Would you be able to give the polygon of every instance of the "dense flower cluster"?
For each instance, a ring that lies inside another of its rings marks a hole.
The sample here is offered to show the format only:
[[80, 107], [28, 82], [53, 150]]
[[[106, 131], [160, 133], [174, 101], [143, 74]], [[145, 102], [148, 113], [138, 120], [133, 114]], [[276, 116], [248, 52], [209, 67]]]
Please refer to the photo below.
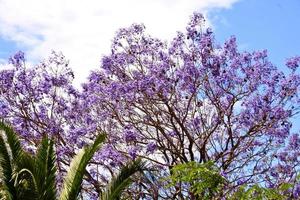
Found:
[[[231, 37], [220, 47], [216, 46], [212, 30], [203, 28], [204, 19], [201, 14], [193, 14], [185, 33], [179, 32], [169, 44], [146, 34], [144, 25], [136, 24], [118, 31], [111, 47], [111, 54], [103, 57], [100, 69], [91, 73], [88, 82], [83, 84], [81, 92], [76, 91], [72, 85], [73, 74], [67, 66], [67, 62], [62, 55], [55, 53], [46, 61], [35, 67], [26, 69], [24, 55], [20, 52], [9, 61], [15, 68], [0, 71], [0, 117], [10, 120], [28, 144], [36, 145], [43, 134], [55, 136], [60, 154], [62, 167], [68, 160], [65, 155], [70, 155], [94, 138], [97, 133], [104, 131], [110, 135], [104, 148], [94, 158], [89, 170], [90, 174], [86, 179], [97, 188], [99, 184], [98, 180], [106, 181], [106, 177], [98, 174], [96, 168], [106, 169], [111, 172], [128, 159], [134, 159], [139, 156], [147, 159], [155, 169], [159, 169], [156, 176], [164, 176], [175, 164], [193, 161], [201, 163], [212, 161], [229, 181], [224, 190], [230, 192], [239, 185], [259, 182], [267, 187], [279, 187], [282, 183], [295, 181], [299, 169], [300, 147], [299, 135], [290, 133], [292, 125], [290, 119], [298, 113], [300, 100], [299, 95], [300, 76], [295, 72], [300, 62], [299, 56], [289, 59], [286, 64], [292, 71], [288, 76], [280, 71], [268, 60], [267, 51], [243, 52], [238, 51], [235, 37]], [[150, 182], [140, 189], [138, 194], [153, 199], [159, 195], [165, 198], [176, 197], [177, 191], [152, 186]], [[299, 187], [295, 187], [293, 192], [295, 197], [299, 196]], [[165, 185], [156, 178], [156, 186]]]
[[287, 60], [286, 64], [287, 66], [288, 67], [294, 71], [299, 67], [300, 63], [300, 56], [295, 56], [297, 57], [293, 57]]
[[23, 52], [19, 52], [10, 59], [10, 66], [5, 70], [1, 70], [0, 75], [0, 106], [1, 104], [0, 118], [10, 121], [10, 122], [23, 139], [24, 146], [30, 151], [34, 151], [42, 138], [46, 134], [55, 138], [59, 163], [62, 160], [69, 160], [74, 150], [74, 145], [70, 145], [67, 131], [70, 125], [67, 123], [67, 119], [71, 117], [70, 113], [73, 101], [79, 97], [78, 93], [72, 85], [73, 73], [68, 66], [68, 63], [62, 54], [53, 52], [49, 59], [42, 62], [38, 65], [33, 67], [26, 66]]

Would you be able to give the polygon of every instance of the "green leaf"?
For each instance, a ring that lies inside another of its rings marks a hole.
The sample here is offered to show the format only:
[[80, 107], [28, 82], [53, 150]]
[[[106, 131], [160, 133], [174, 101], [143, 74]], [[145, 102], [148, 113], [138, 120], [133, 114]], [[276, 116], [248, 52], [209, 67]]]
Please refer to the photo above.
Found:
[[48, 200], [55, 200], [56, 198], [56, 184], [55, 180], [56, 174], [56, 160], [55, 156], [53, 140], [48, 139], [48, 137], [44, 137], [38, 149], [37, 148], [37, 152], [35, 160], [35, 165], [34, 176], [37, 183], [37, 187], [39, 198], [39, 199]]
[[17, 135], [10, 126], [5, 124], [4, 122], [0, 121], [0, 129], [5, 136], [6, 141], [1, 135], [0, 147], [1, 149], [0, 155], [1, 169], [2, 172], [0, 177], [4, 180], [8, 180], [4, 184], [2, 188], [4, 188], [5, 192], [3, 192], [7, 199], [20, 199], [24, 200], [29, 199], [34, 200], [36, 196], [34, 181], [32, 174], [32, 170], [34, 169], [34, 161], [32, 157], [22, 149], [21, 144], [19, 140]]
[[93, 156], [95, 152], [99, 149], [101, 145], [104, 141], [106, 137], [106, 135], [104, 134], [100, 134], [91, 146], [84, 148], [75, 156], [71, 162], [70, 167], [64, 181], [63, 188], [59, 199], [62, 200], [76, 200], [81, 188], [81, 185], [85, 171], [87, 165]]
[[238, 190], [238, 191], [233, 194], [229, 197], [227, 198], [230, 200], [246, 200], [250, 199], [257, 200], [269, 200], [267, 199], [274, 200], [283, 200], [287, 198], [284, 195], [280, 194], [280, 190], [278, 190], [271, 188], [267, 188], [257, 185], [248, 186], [246, 185], [242, 185]]
[[280, 185], [279, 189], [283, 191], [285, 191], [293, 187], [293, 184], [289, 183], [284, 183]]
[[[12, 171], [13, 171], [11, 163], [11, 159], [8, 152], [7, 147], [1, 134], [0, 135], [0, 178], [2, 182], [1, 190], [2, 198], [9, 199], [7, 200], [15, 199], [17, 196], [16, 191], [12, 178]], [[0, 130], [3, 130], [1, 126], [0, 124]]]
[[193, 161], [194, 162], [190, 162], [176, 165], [172, 168], [170, 177], [169, 178], [170, 182], [169, 186], [177, 186], [178, 188], [178, 183], [184, 183], [184, 187], [189, 186], [189, 191], [198, 197], [202, 199], [211, 199], [218, 192], [220, 187], [225, 180], [219, 173], [217, 168], [214, 166], [213, 162], [202, 163], [198, 163]]
[[143, 171], [143, 169], [145, 165], [146, 164], [140, 160], [142, 159], [138, 159], [124, 166], [116, 177], [112, 179], [112, 180], [108, 186], [102, 194], [100, 199], [103, 200], [115, 200], [120, 199], [120, 197], [124, 189], [128, 187], [132, 182], [132, 177], [135, 173]]
[[12, 157], [12, 159], [16, 161], [21, 155], [23, 153], [23, 149], [22, 148], [19, 140], [17, 136], [11, 127], [2, 122], [0, 122], [0, 128], [4, 133], [6, 137], [6, 139], [10, 149]]

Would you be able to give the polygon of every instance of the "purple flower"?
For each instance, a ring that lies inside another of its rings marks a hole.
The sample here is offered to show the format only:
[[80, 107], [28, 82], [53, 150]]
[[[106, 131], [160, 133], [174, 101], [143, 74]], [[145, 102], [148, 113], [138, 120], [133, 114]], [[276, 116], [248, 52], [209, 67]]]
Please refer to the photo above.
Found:
[[300, 56], [297, 56], [287, 59], [286, 64], [286, 66], [294, 71], [299, 67], [300, 63]]
[[135, 147], [131, 147], [128, 151], [128, 153], [133, 160], [136, 159], [137, 155], [137, 153], [138, 149]]
[[239, 179], [237, 182], [237, 185], [241, 186], [242, 185], [246, 183], [247, 182], [243, 179]]
[[151, 153], [153, 153], [157, 147], [156, 143], [152, 142], [151, 142], [147, 144], [146, 152]]
[[8, 107], [5, 102], [1, 101], [1, 98], [0, 101], [0, 118], [4, 118], [8, 115], [9, 111]]
[[291, 149], [299, 149], [300, 147], [300, 139], [299, 134], [294, 134], [290, 136], [289, 145]]
[[136, 132], [135, 132], [132, 130], [125, 130], [124, 137], [124, 138], [127, 143], [136, 141], [137, 140], [137, 136]]
[[18, 51], [15, 55], [9, 58], [9, 63], [10, 63], [17, 67], [21, 67], [22, 63], [26, 62], [25, 61], [25, 57], [24, 52], [20, 51]]
[[[203, 30], [204, 16], [196, 12], [192, 17], [185, 33], [179, 33], [169, 44], [146, 34], [144, 25], [135, 24], [127, 28], [123, 28], [118, 31], [112, 45], [111, 54], [104, 56], [98, 70], [91, 73], [87, 82], [83, 84], [81, 90], [77, 91], [72, 84], [74, 77], [67, 61], [62, 54], [53, 52], [49, 59], [36, 66], [28, 68], [23, 67], [25, 62], [24, 53], [20, 52], [10, 58], [13, 69], [0, 71], [0, 118], [9, 121], [24, 140], [24, 146], [36, 145], [45, 133], [55, 137], [58, 161], [68, 162], [68, 157], [64, 154], [71, 155], [87, 142], [92, 141], [99, 132], [106, 132], [108, 136], [105, 146], [94, 157], [94, 161], [88, 168], [94, 176], [101, 177], [103, 169], [104, 177], [129, 160], [134, 159], [139, 155], [159, 161], [148, 163], [160, 171], [159, 175], [170, 175], [170, 165], [191, 160], [202, 163], [209, 159], [223, 169], [222, 174], [228, 181], [240, 184], [257, 182], [268, 183], [269, 177], [277, 178], [281, 181], [295, 181], [295, 169], [299, 169], [300, 145], [298, 134], [290, 135], [292, 122], [291, 117], [298, 113], [300, 106], [300, 76], [294, 72], [299, 66], [299, 56], [287, 60], [287, 66], [293, 70], [290, 74], [283, 73], [268, 61], [267, 51], [240, 52], [235, 37], [230, 37], [223, 46], [217, 45], [211, 29]], [[230, 191], [230, 184], [223, 188]], [[104, 166], [109, 167], [108, 174]], [[271, 166], [273, 170], [265, 170]]]
[[294, 190], [293, 194], [295, 198], [299, 198], [300, 196], [300, 184], [297, 184]]

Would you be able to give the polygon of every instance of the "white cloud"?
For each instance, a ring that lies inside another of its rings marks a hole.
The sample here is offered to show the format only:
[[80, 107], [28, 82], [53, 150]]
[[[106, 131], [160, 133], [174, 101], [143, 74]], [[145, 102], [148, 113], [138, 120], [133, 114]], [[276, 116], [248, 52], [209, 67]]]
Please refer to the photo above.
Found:
[[110, 44], [116, 30], [121, 27], [126, 27], [133, 23], [145, 23], [148, 33], [163, 39], [168, 39], [174, 36], [177, 30], [183, 30], [189, 17], [195, 11], [199, 11], [204, 13], [213, 8], [228, 8], [238, 0], [112, 0], [108, 1], [100, 0], [7, 0], [0, 0], [0, 32], [1, 36], [13, 41], [25, 48], [29, 60], [39, 60], [47, 56], [51, 50], [62, 51], [67, 58], [70, 59], [70, 64], [73, 68], [77, 77], [77, 83], [84, 81], [91, 69], [95, 69], [99, 64], [102, 55], [106, 54], [109, 50]]

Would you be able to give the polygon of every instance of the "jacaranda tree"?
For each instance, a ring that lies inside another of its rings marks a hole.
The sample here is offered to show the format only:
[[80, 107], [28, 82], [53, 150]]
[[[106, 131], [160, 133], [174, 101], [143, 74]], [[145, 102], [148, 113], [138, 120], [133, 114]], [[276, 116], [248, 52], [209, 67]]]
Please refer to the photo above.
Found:
[[[202, 164], [211, 163], [225, 180], [219, 193], [219, 197], [231, 196], [242, 187], [246, 189], [258, 184], [262, 188], [279, 188], [290, 182], [294, 186], [285, 191], [290, 198], [299, 198], [300, 188], [297, 179], [299, 168], [300, 139], [298, 134], [291, 132], [292, 124], [291, 120], [299, 111], [299, 93], [300, 77], [296, 72], [300, 62], [300, 56], [288, 59], [286, 65], [289, 69], [289, 73], [282, 72], [268, 60], [267, 51], [243, 52], [238, 50], [235, 37], [232, 37], [222, 45], [217, 45], [212, 30], [204, 28], [204, 17], [197, 13], [192, 16], [185, 33], [178, 32], [176, 37], [169, 43], [147, 35], [143, 25], [136, 24], [118, 31], [113, 41], [110, 54], [103, 57], [99, 70], [91, 72], [89, 79], [78, 92], [72, 85], [73, 73], [62, 55], [55, 53], [49, 59], [34, 67], [26, 67], [24, 56], [21, 52], [10, 59], [11, 69], [0, 71], [0, 117], [10, 121], [20, 133], [28, 148], [34, 150], [44, 134], [50, 134], [54, 137], [58, 152], [58, 165], [62, 175], [66, 166], [70, 161], [69, 157], [86, 143], [91, 141], [96, 137], [95, 133], [103, 131], [109, 134], [104, 148], [95, 155], [87, 171], [85, 191], [91, 195], [96, 195], [103, 183], [107, 182], [109, 176], [129, 159], [146, 158], [153, 169], [127, 191], [126, 198], [173, 199], [181, 199], [187, 196], [195, 196], [190, 184], [175, 184], [170, 187], [170, 181], [166, 179], [171, 173], [173, 167], [179, 164], [197, 163]], [[99, 170], [107, 172], [105, 176]]]

